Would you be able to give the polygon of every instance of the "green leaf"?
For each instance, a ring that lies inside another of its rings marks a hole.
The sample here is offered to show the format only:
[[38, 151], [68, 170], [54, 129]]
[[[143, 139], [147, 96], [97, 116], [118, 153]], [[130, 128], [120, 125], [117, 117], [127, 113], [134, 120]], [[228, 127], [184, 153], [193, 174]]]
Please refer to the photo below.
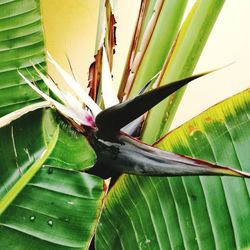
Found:
[[[17, 71], [17, 69], [23, 69], [27, 76], [26, 68], [29, 72], [34, 72], [31, 66], [31, 61], [35, 64], [39, 63], [43, 66], [45, 65], [44, 48], [44, 43], [42, 31], [40, 12], [39, 0], [14, 0], [12, 1], [0, 0], [1, 11], [0, 16], [0, 96], [1, 94], [0, 103], [0, 116], [2, 116], [13, 111], [40, 100], [40, 97], [22, 80]], [[46, 89], [39, 78], [35, 77], [37, 83], [44, 90]]]
[[[221, 9], [224, 3], [224, 0], [214, 1], [213, 0], [203, 1], [197, 0], [185, 21], [182, 27], [175, 43], [163, 67], [159, 82], [159, 87], [173, 81], [191, 75], [196, 65], [210, 33]], [[177, 92], [158, 105], [150, 111], [145, 123], [142, 139], [148, 143], [153, 143], [168, 131], [185, 90], [184, 88]], [[154, 121], [158, 121], [157, 127]]]
[[86, 174], [52, 167], [43, 167], [33, 179], [27, 184], [25, 188], [17, 197], [3, 214], [0, 218], [0, 227], [1, 249], [32, 249], [35, 245], [35, 249], [83, 249], [87, 248], [94, 231], [96, 222], [99, 217], [99, 214], [102, 207], [102, 201], [104, 193], [103, 188], [104, 183], [100, 178]]
[[[249, 180], [231, 177], [192, 177], [158, 178], [128, 176], [124, 175], [118, 181], [109, 194], [100, 223], [98, 227], [96, 241], [97, 249], [213, 249], [247, 249], [250, 245], [249, 233], [250, 220], [250, 208], [249, 197], [250, 185]], [[179, 153], [233, 167], [246, 171], [250, 171], [250, 156], [248, 150], [250, 146], [250, 119], [250, 91], [249, 89], [213, 107], [169, 134], [157, 143], [156, 146], [168, 151]]]
[[[16, 162], [16, 168], [19, 172], [19, 177], [15, 184], [7, 191], [5, 189], [5, 193], [1, 200], [0, 205], [0, 214], [4, 213], [3, 212], [13, 200], [16, 196], [25, 186], [31, 179], [39, 170], [53, 150], [55, 146], [58, 139], [59, 130], [58, 126], [55, 131], [56, 132], [54, 132], [50, 142], [44, 148], [44, 149], [36, 160], [29, 168], [26, 172], [22, 171], [19, 165], [18, 158], [18, 153], [20, 150], [20, 145], [16, 145], [16, 143], [13, 126], [10, 126], [11, 138], [12, 145], [15, 156]], [[8, 166], [9, 165], [4, 162], [6, 165], [4, 166]], [[28, 147], [27, 150], [27, 155], [28, 153]]]
[[58, 124], [59, 123], [61, 125], [60, 128], [57, 142], [55, 148], [46, 161], [46, 165], [50, 165], [57, 166], [63, 168], [78, 170], [87, 170], [95, 164], [96, 160], [96, 155], [94, 151], [84, 136], [76, 132], [68, 125], [61, 121], [60, 123], [61, 116], [56, 118], [48, 110], [44, 115], [44, 122], [47, 125], [44, 128], [46, 136], [50, 138], [53, 131]]
[[30, 249], [32, 245], [36, 245], [36, 249], [78, 249], [87, 248], [93, 235], [102, 207], [107, 188], [108, 182], [96, 177], [69, 169], [81, 169], [88, 168], [95, 162], [95, 155], [84, 137], [77, 134], [66, 125], [58, 125], [57, 120], [50, 110], [44, 111], [40, 110], [29, 114], [1, 129], [0, 134], [3, 139], [0, 143], [0, 169], [1, 173], [0, 212], [0, 236], [1, 240], [0, 247], [4, 249], [8, 246], [12, 249]]
[[[107, 191], [108, 181], [77, 171], [88, 169], [95, 163], [96, 157], [94, 152], [84, 137], [80, 134], [75, 132], [50, 110], [39, 110], [28, 114], [0, 129], [0, 179], [1, 183], [0, 190], [0, 249], [26, 250], [31, 249], [87, 249], [90, 243], [103, 206], [103, 201]], [[41, 22], [39, 0], [0, 0], [0, 96], [0, 116], [41, 100], [40, 98], [20, 77], [17, 70], [19, 70], [30, 79], [30, 73], [39, 87], [45, 92], [45, 86], [32, 67], [32, 63], [45, 66], [44, 43]]]
[[[0, 155], [1, 159], [0, 162], [1, 175], [0, 179], [1, 185], [0, 197], [3, 198], [7, 191], [9, 191], [22, 175], [24, 173], [28, 170], [29, 166], [33, 164], [38, 158], [45, 149], [45, 144], [43, 140], [42, 133], [42, 129], [41, 125], [42, 121], [41, 111], [35, 112], [28, 116], [22, 118], [14, 122], [8, 126], [0, 129]], [[28, 125], [32, 124], [32, 126]]]

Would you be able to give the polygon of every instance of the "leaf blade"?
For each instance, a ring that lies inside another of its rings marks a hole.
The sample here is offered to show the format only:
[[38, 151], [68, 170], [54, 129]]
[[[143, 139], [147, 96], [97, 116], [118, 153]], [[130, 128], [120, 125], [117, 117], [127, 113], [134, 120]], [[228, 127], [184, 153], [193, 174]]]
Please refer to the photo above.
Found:
[[[0, 91], [1, 95], [0, 104], [0, 116], [1, 116], [21, 108], [27, 105], [32, 104], [41, 100], [37, 94], [30, 90], [28, 86], [24, 82], [17, 73], [17, 69], [31, 68], [31, 61], [45, 65], [43, 36], [42, 32], [39, 1], [35, 0], [28, 1], [26, 0], [19, 1], [3, 2], [1, 6], [1, 11], [0, 28], [1, 32], [0, 39], [0, 54], [1, 58], [0, 63], [0, 84], [1, 86]], [[46, 91], [45, 87], [37, 77], [36, 79], [43, 90]]]
[[59, 131], [58, 127], [52, 137], [51, 141], [47, 147], [42, 153], [38, 160], [31, 166], [15, 184], [3, 198], [1, 199], [0, 204], [0, 216], [4, 211], [10, 204], [16, 196], [24, 187], [31, 179], [41, 167], [42, 165], [53, 150], [56, 144], [56, 141], [58, 137]]
[[[159, 85], [167, 84], [167, 82], [192, 74], [193, 71], [203, 49], [212, 28], [224, 3], [224, 0], [216, 1], [201, 1], [197, 0], [195, 3], [180, 31], [175, 44], [172, 49], [163, 67], [162, 73], [159, 78]], [[167, 133], [176, 111], [185, 90], [183, 89], [170, 97], [151, 111], [147, 118], [147, 124], [143, 130], [142, 139], [149, 143], [153, 143], [162, 136]], [[155, 129], [154, 120], [160, 120], [160, 123], [157, 129]]]

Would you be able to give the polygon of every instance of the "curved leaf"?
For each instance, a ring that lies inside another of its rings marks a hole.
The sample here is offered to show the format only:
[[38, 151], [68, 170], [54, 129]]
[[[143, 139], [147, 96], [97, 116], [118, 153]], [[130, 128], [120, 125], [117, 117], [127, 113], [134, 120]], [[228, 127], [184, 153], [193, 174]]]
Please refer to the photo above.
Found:
[[[0, 205], [0, 213], [1, 215], [4, 211], [10, 204], [19, 192], [23, 191], [22, 190], [32, 178], [40, 169], [46, 160], [53, 150], [56, 144], [58, 137], [59, 132], [59, 128], [57, 126], [57, 128], [53, 134], [53, 135], [50, 142], [44, 147], [44, 149], [38, 157], [38, 159], [31, 165], [27, 171], [23, 173], [20, 168], [17, 161], [16, 167], [19, 171], [19, 177], [15, 184], [7, 191], [7, 189], [5, 193], [1, 200]], [[15, 154], [16, 161], [18, 157], [17, 153], [17, 149], [15, 141], [15, 135], [14, 137], [13, 127], [11, 127], [12, 137], [12, 143]]]
[[54, 118], [50, 111], [46, 111], [44, 115], [44, 123], [46, 123], [46, 126], [44, 126], [45, 134], [50, 138], [53, 131], [59, 122], [60, 128], [57, 142], [55, 148], [46, 161], [46, 165], [50, 165], [57, 166], [63, 168], [78, 170], [87, 170], [95, 164], [96, 160], [96, 155], [94, 151], [89, 144], [86, 138], [80, 134], [71, 129], [68, 125], [61, 121], [61, 122]]
[[[249, 197], [250, 185], [249, 180], [230, 177], [192, 177], [158, 178], [128, 176], [124, 175], [118, 181], [109, 194], [97, 232], [96, 243], [97, 249], [220, 249], [244, 249], [250, 247], [249, 229], [250, 224], [250, 206]], [[211, 108], [174, 131], [158, 142], [156, 146], [166, 150], [231, 166], [246, 171], [250, 170], [250, 157], [249, 153], [250, 141], [250, 119], [250, 91], [249, 89]], [[122, 223], [119, 222], [122, 217]]]
[[38, 158], [45, 149], [46, 146], [43, 139], [42, 120], [41, 110], [37, 112], [34, 112], [12, 123], [8, 126], [0, 129], [0, 159], [1, 182], [0, 197], [2, 198], [13, 186], [19, 179]]
[[36, 249], [80, 249], [87, 248], [93, 235], [102, 207], [108, 183], [97, 177], [64, 168], [73, 169], [81, 169], [88, 168], [95, 162], [95, 155], [83, 136], [78, 135], [67, 126], [63, 128], [61, 123], [60, 127], [49, 109], [48, 111], [36, 111], [25, 116], [0, 130], [1, 138], [0, 151], [2, 152], [0, 156], [1, 181], [0, 220], [0, 236], [1, 240], [0, 247], [4, 249], [8, 247], [12, 249], [30, 249], [32, 245], [36, 245]]
[[[0, 160], [1, 180], [0, 197], [18, 181], [29, 168], [39, 157], [45, 149], [47, 144], [50, 140], [58, 125], [56, 120], [50, 110], [46, 111], [37, 111], [29, 114], [12, 123], [8, 126], [0, 129], [0, 154], [1, 162]], [[53, 152], [47, 157], [46, 164], [71, 169], [87, 169], [95, 163], [95, 153], [89, 145], [84, 137], [74, 132], [64, 124], [60, 126], [58, 137]]]

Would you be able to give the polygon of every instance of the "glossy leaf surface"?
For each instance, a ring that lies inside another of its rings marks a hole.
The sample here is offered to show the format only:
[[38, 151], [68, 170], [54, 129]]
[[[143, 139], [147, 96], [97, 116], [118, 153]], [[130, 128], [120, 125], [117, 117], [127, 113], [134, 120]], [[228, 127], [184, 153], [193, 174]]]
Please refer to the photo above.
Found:
[[103, 190], [103, 181], [97, 177], [91, 176], [87, 174], [51, 167], [44, 166], [30, 182], [26, 186], [3, 214], [0, 218], [0, 229], [1, 247], [4, 249], [32, 249], [35, 245], [35, 249], [82, 249], [87, 247], [90, 239], [95, 227], [95, 223], [98, 218], [102, 206]]
[[[14, 0], [12, 1], [0, 0], [0, 6], [1, 10], [0, 15], [0, 96], [0, 116], [2, 116], [13, 111], [40, 100], [40, 97], [22, 80], [17, 71], [18, 68], [27, 75], [27, 70], [34, 73], [34, 71], [31, 66], [31, 63], [45, 65], [44, 48], [44, 43], [42, 31], [39, 0]], [[34, 80], [37, 80], [37, 84], [44, 90], [46, 89], [38, 77], [34, 74]]]
[[[78, 135], [68, 127], [59, 127], [51, 111], [36, 111], [25, 116], [0, 130], [2, 140], [0, 147], [1, 152], [0, 156], [1, 160], [0, 166], [1, 172], [1, 192], [0, 209], [3, 213], [0, 217], [0, 231], [1, 247], [6, 248], [10, 246], [14, 249], [29, 249], [35, 244], [37, 249], [78, 249], [87, 248], [91, 239], [102, 208], [102, 201], [107, 189], [107, 183], [99, 178], [69, 169], [80, 169], [89, 168], [95, 160], [95, 155], [83, 136]], [[46, 155], [48, 147], [51, 153]]]

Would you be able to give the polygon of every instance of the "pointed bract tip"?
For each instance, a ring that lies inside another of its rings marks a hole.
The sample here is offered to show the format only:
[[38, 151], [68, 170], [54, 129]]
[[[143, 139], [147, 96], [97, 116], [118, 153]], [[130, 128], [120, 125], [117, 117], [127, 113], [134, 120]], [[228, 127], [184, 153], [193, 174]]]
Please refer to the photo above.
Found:
[[227, 168], [229, 169], [225, 171], [229, 174], [228, 175], [239, 177], [250, 178], [250, 173], [249, 173], [235, 169], [231, 168]]

